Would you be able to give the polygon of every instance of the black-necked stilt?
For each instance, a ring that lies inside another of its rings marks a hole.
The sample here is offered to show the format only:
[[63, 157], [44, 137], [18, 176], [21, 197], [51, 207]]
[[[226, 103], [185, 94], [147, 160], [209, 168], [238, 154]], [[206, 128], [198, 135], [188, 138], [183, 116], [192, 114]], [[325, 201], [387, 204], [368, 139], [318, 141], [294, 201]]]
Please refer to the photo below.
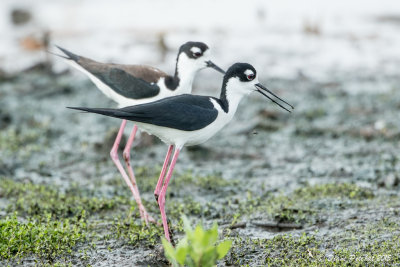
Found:
[[[146, 104], [116, 109], [73, 107], [75, 109], [133, 121], [143, 129], [156, 136], [169, 145], [169, 147], [157, 185], [154, 193], [159, 205], [161, 213], [165, 236], [170, 241], [167, 220], [165, 212], [165, 197], [167, 188], [175, 165], [179, 154], [183, 146], [196, 145], [206, 141], [220, 130], [233, 118], [239, 103], [244, 96], [256, 90], [286, 110], [290, 112], [291, 105], [275, 95], [258, 82], [256, 71], [252, 65], [245, 63], [236, 63], [229, 68], [224, 77], [221, 92], [220, 98], [206, 96], [188, 95], [189, 94], [171, 97], [154, 102]], [[175, 150], [167, 174], [165, 176], [172, 151], [175, 145]], [[267, 95], [265, 92], [270, 93], [275, 99]]]
[[[147, 103], [171, 96], [188, 93], [192, 92], [192, 84], [195, 76], [198, 71], [204, 68], [209, 67], [213, 68], [222, 73], [226, 73], [210, 60], [210, 52], [208, 46], [201, 42], [187, 42], [180, 47], [176, 62], [175, 74], [172, 76], [168, 75], [160, 70], [149, 66], [141, 65], [133, 65], [109, 64], [97, 62], [91, 59], [77, 55], [63, 48], [56, 46], [66, 55], [61, 57], [65, 58], [70, 64], [87, 75], [105, 95], [119, 104], [119, 107], [123, 107]], [[138, 205], [141, 217], [146, 223], [152, 219], [147, 213], [141, 202], [140, 194], [136, 184], [136, 181], [132, 167], [130, 163], [130, 151], [137, 129], [137, 125], [134, 126], [128, 140], [123, 153], [123, 157], [126, 163], [129, 175], [129, 178], [121, 164], [117, 153], [126, 123], [125, 118], [122, 122], [113, 146], [110, 152], [110, 156], [129, 187]]]

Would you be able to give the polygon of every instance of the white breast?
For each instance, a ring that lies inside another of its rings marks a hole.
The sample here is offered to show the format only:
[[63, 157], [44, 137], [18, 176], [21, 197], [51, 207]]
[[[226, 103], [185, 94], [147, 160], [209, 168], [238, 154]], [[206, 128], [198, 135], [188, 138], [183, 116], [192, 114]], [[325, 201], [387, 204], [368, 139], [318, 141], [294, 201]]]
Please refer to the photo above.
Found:
[[213, 136], [225, 126], [232, 118], [234, 114], [234, 111], [232, 112], [225, 113], [214, 99], [210, 98], [210, 100], [218, 111], [218, 116], [212, 123], [205, 127], [201, 129], [193, 131], [186, 131], [180, 130], [164, 127], [157, 126], [149, 124], [137, 122], [137, 125], [143, 130], [158, 137], [167, 144], [172, 145], [176, 145], [177, 147], [190, 146], [200, 144], [205, 142]]

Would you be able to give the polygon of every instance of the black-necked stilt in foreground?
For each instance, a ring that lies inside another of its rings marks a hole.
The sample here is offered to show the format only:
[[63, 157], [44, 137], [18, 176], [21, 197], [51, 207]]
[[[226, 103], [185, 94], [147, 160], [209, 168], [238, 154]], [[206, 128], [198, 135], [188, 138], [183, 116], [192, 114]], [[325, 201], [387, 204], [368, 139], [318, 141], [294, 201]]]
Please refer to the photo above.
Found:
[[[109, 64], [97, 62], [88, 58], [76, 55], [63, 48], [56, 46], [66, 55], [61, 57], [65, 58], [70, 64], [87, 75], [105, 95], [119, 104], [119, 107], [123, 107], [147, 103], [168, 97], [181, 94], [191, 93], [193, 80], [197, 72], [202, 69], [208, 67], [213, 68], [222, 73], [226, 73], [210, 60], [210, 52], [208, 46], [201, 42], [187, 42], [180, 47], [176, 62], [175, 74], [171, 76], [153, 67], [142, 65], [133, 65]], [[139, 207], [141, 218], [147, 223], [149, 220], [154, 221], [147, 213], [141, 202], [140, 195], [132, 167], [130, 163], [130, 151], [137, 129], [136, 123], [133, 128], [127, 143], [123, 152], [123, 157], [127, 166], [129, 177], [120, 163], [117, 152], [126, 124], [125, 118], [122, 122], [115, 141], [110, 153], [111, 157], [130, 189]]]
[[[169, 147], [157, 185], [154, 193], [159, 205], [166, 239], [170, 240], [165, 208], [165, 197], [167, 188], [175, 165], [179, 154], [183, 146], [196, 145], [206, 141], [220, 130], [233, 118], [239, 103], [244, 96], [254, 91], [259, 92], [289, 112], [294, 107], [275, 95], [258, 82], [256, 71], [252, 65], [245, 63], [236, 63], [229, 68], [224, 77], [221, 92], [220, 98], [216, 98], [207, 96], [187, 95], [174, 96], [151, 103], [117, 109], [90, 108], [78, 107], [70, 107], [75, 109], [133, 121], [143, 129], [148, 132], [157, 136], [163, 141], [169, 145]], [[175, 145], [175, 150], [167, 174], [166, 173], [172, 151]], [[265, 93], [270, 93], [275, 99]]]

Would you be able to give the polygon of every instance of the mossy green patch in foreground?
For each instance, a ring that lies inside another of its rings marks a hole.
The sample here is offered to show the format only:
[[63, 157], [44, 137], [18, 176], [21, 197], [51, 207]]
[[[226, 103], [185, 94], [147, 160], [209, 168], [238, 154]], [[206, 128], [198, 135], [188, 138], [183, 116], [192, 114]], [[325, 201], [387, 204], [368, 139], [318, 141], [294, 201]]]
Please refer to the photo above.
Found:
[[333, 184], [326, 184], [302, 187], [295, 190], [291, 193], [286, 195], [273, 196], [273, 197], [264, 199], [260, 209], [264, 209], [278, 221], [283, 222], [311, 222], [315, 223], [319, 220], [318, 215], [324, 214], [324, 210], [330, 210], [334, 204], [355, 206], [359, 205], [375, 197], [371, 189], [362, 187], [349, 183], [337, 183]]
[[[393, 235], [390, 239], [380, 242], [374, 241], [369, 244], [364, 244], [357, 246], [347, 246], [338, 242], [339, 247], [334, 249], [327, 247], [327, 243], [317, 239], [315, 235], [303, 233], [301, 236], [295, 237], [291, 235], [278, 235], [271, 239], [247, 239], [237, 238], [234, 243], [233, 248], [226, 259], [226, 263], [230, 265], [241, 266], [389, 266], [400, 263], [400, 234]], [[360, 239], [367, 238], [361, 234]]]
[[134, 220], [132, 218], [126, 219], [120, 217], [114, 221], [111, 227], [112, 236], [107, 237], [110, 239], [114, 237], [114, 238], [123, 239], [132, 246], [145, 245], [149, 247], [153, 247], [160, 242], [160, 237], [163, 236], [163, 229], [152, 223], [146, 226], [145, 224], [139, 224]]
[[361, 187], [355, 184], [349, 183], [329, 183], [331, 184], [307, 185], [297, 189], [290, 193], [285, 193], [275, 194], [267, 193], [261, 196], [257, 196], [248, 190], [245, 200], [243, 195], [239, 198], [236, 196], [228, 201], [220, 210], [221, 216], [228, 219], [231, 217], [232, 223], [236, 223], [242, 216], [253, 214], [255, 212], [261, 212], [264, 216], [268, 216], [270, 220], [281, 222], [314, 223], [319, 221], [319, 217], [327, 211], [338, 208], [342, 209], [349, 206], [354, 207], [367, 205], [374, 196], [372, 189]]
[[15, 211], [19, 211], [22, 215], [24, 214], [32, 216], [41, 215], [48, 213], [57, 218], [69, 218], [81, 214], [83, 210], [87, 213], [93, 213], [112, 209], [121, 204], [128, 204], [129, 200], [127, 198], [117, 197], [110, 199], [104, 198], [100, 199], [95, 197], [86, 197], [77, 189], [71, 189], [64, 193], [54, 186], [41, 185], [33, 184], [29, 182], [26, 183], [18, 182], [5, 178], [0, 178], [0, 188], [4, 197], [13, 200], [8, 209], [10, 212]]
[[32, 219], [25, 221], [18, 220], [15, 214], [0, 220], [0, 255], [2, 260], [12, 260], [32, 255], [34, 255], [44, 262], [52, 262], [62, 255], [71, 254], [76, 244], [85, 240], [86, 236], [84, 230], [86, 226], [84, 219], [71, 223], [68, 219], [60, 221], [56, 220], [52, 220], [51, 215], [47, 215], [45, 221], [40, 221]]

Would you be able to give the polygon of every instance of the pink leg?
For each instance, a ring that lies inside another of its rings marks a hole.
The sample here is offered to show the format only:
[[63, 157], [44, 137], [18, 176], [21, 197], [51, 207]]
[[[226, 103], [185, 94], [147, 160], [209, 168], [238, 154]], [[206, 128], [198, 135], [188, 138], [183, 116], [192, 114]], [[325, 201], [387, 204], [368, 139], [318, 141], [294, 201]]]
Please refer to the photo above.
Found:
[[146, 223], [147, 224], [148, 222], [146, 217], [144, 213], [143, 215], [143, 209], [145, 212], [145, 209], [141, 201], [137, 187], [136, 183], [132, 183], [124, 169], [119, 160], [118, 153], [118, 149], [123, 133], [124, 129], [126, 125], [126, 120], [123, 120], [122, 122], [115, 141], [113, 146], [110, 152], [110, 155], [114, 163], [118, 169], [126, 183], [130, 189], [138, 205], [141, 217]]
[[164, 231], [165, 237], [169, 242], [170, 240], [168, 225], [165, 210], [165, 198], [168, 185], [169, 182], [171, 178], [173, 170], [180, 152], [180, 148], [176, 147], [168, 172], [166, 176], [165, 181], [160, 193], [159, 197], [158, 202], [160, 209], [162, 220]]
[[137, 125], [134, 125], [134, 126], [130, 135], [127, 143], [124, 149], [123, 153], [123, 157], [125, 161], [128, 171], [129, 176], [131, 180], [132, 184], [136, 184], [136, 182], [135, 175], [134, 175], [132, 167], [130, 163], [130, 151], [137, 131]]
[[160, 174], [154, 193], [155, 198], [158, 203], [158, 201], [159, 195], [162, 187], [164, 178], [168, 165], [171, 154], [174, 146], [173, 145], [169, 145], [167, 154], [165, 158], [161, 173]]
[[142, 217], [143, 218], [147, 224], [148, 221], [155, 222], [155, 221], [147, 212], [141, 201], [139, 189], [138, 189], [134, 173], [130, 161], [130, 152], [137, 130], [137, 125], [134, 125], [134, 126], [130, 135], [127, 143], [123, 152], [123, 157], [125, 161], [128, 171], [129, 176], [132, 184], [136, 190], [136, 192], [137, 198], [135, 198], [137, 203], [139, 207], [140, 213]]

